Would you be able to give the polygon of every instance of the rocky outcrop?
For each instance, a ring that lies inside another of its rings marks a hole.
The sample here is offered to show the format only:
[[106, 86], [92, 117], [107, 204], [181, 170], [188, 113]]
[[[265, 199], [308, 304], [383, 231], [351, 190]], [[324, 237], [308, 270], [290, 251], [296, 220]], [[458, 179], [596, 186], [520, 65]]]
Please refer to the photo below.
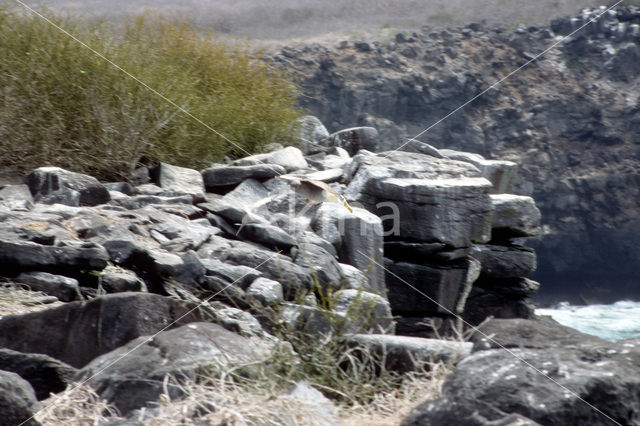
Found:
[[[551, 298], [578, 301], [607, 301], [640, 296], [636, 277], [640, 256], [640, 226], [637, 219], [640, 208], [638, 163], [639, 159], [640, 121], [637, 87], [639, 78], [640, 8], [620, 4], [599, 18], [605, 8], [583, 10], [577, 16], [553, 20], [549, 26], [522, 26], [512, 29], [476, 23], [463, 27], [399, 34], [395, 40], [356, 42], [346, 40], [336, 44], [302, 44], [283, 48], [272, 56], [275, 63], [296, 74], [305, 96], [299, 102], [328, 125], [330, 132], [353, 126], [378, 126], [377, 150], [414, 150], [415, 141], [405, 145], [407, 137], [415, 137], [446, 152], [446, 148], [474, 152], [490, 159], [512, 160], [522, 166], [511, 182], [513, 188], [500, 188], [501, 192], [535, 197], [544, 219], [543, 233], [531, 243], [539, 253], [538, 269], [533, 279], [549, 283], [540, 292]], [[459, 110], [457, 109], [501, 80], [497, 86]], [[541, 56], [536, 56], [558, 42], [558, 46]]]
[[[343, 336], [342, 344], [355, 345], [385, 360], [387, 369], [399, 373], [420, 370], [431, 361], [454, 363], [471, 353], [472, 344], [434, 340], [434, 329], [415, 329], [418, 323], [442, 321], [436, 331], [443, 334], [462, 327], [461, 316], [478, 323], [488, 315], [503, 317], [528, 317], [531, 311], [512, 308], [527, 304], [538, 285], [523, 277], [535, 268], [534, 251], [520, 246], [522, 238], [539, 232], [539, 213], [532, 198], [501, 193], [501, 188], [508, 188], [515, 164], [455, 151], [440, 153], [435, 147], [414, 143], [411, 151], [374, 153], [363, 148], [379, 145], [374, 128], [354, 128], [325, 137], [317, 119], [306, 118], [310, 126], [300, 148], [288, 147], [209, 168], [200, 172], [161, 163], [145, 178], [139, 171], [132, 182], [97, 183], [93, 178], [59, 169], [39, 169], [28, 175], [30, 193], [22, 185], [4, 186], [0, 215], [0, 277], [4, 282], [45, 293], [66, 303], [59, 306], [26, 314], [0, 317], [0, 348], [28, 365], [6, 364], [31, 382], [40, 398], [47, 392], [59, 392], [68, 377], [63, 366], [82, 369], [75, 380], [89, 379], [95, 390], [125, 414], [144, 408], [165, 393], [171, 398], [180, 396], [181, 383], [215, 364], [224, 369], [228, 362], [254, 364], [268, 356], [280, 342], [270, 333], [277, 332], [321, 342], [329, 336]], [[283, 174], [328, 184], [323, 191], [328, 201], [314, 204], [288, 184]], [[99, 202], [77, 202], [84, 187], [106, 189], [108, 197]], [[50, 374], [49, 356], [61, 362], [45, 385], [33, 378], [33, 371]], [[490, 304], [476, 293], [495, 297]]]
[[[451, 423], [475, 425], [506, 424], [506, 419], [519, 417], [528, 424], [574, 424], [578, 418], [580, 423], [596, 425], [621, 424], [630, 425], [640, 424], [638, 390], [640, 383], [637, 366], [640, 359], [640, 343], [635, 339], [612, 344], [593, 337], [585, 339], [573, 330], [546, 321], [516, 320], [502, 320], [485, 329], [490, 335], [480, 332], [478, 337], [499, 345], [499, 349], [482, 349], [460, 362], [444, 384], [442, 397], [435, 401], [426, 402], [415, 408], [404, 421], [402, 425], [447, 424]], [[522, 339], [523, 332], [529, 335], [531, 339]], [[511, 336], [517, 330], [520, 337]]]

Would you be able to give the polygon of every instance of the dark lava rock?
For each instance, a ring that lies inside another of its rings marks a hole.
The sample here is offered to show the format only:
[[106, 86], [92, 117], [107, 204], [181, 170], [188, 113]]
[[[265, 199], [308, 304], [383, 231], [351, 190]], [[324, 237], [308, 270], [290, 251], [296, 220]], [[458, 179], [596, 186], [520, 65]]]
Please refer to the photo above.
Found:
[[51, 393], [58, 393], [64, 390], [72, 381], [73, 377], [77, 374], [77, 370], [69, 365], [43, 354], [25, 353], [15, 351], [8, 349], [0, 349], [0, 370], [9, 371], [17, 374], [30, 383], [34, 390], [38, 400], [42, 400], [48, 398]]
[[13, 372], [0, 371], [0, 422], [4, 425], [18, 425], [35, 426], [41, 424], [32, 418], [38, 410], [39, 406], [32, 388], [29, 383]]

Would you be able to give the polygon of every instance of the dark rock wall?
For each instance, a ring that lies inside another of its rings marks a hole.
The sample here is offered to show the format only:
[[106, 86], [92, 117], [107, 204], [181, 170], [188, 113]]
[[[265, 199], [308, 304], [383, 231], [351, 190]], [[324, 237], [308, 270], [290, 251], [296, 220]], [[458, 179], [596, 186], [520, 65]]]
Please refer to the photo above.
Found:
[[[636, 276], [640, 266], [640, 140], [640, 8], [618, 6], [567, 39], [559, 40], [601, 13], [602, 9], [584, 10], [578, 17], [554, 20], [549, 27], [491, 28], [476, 24], [463, 28], [399, 35], [393, 40], [370, 42], [342, 42], [334, 46], [313, 44], [284, 48], [273, 57], [297, 75], [305, 95], [300, 104], [327, 124], [330, 131], [354, 125], [371, 125], [380, 128], [386, 150], [401, 146], [402, 137], [420, 135], [418, 139], [440, 148], [454, 148], [517, 162], [521, 166], [514, 192], [535, 197], [543, 213], [544, 235], [533, 243], [539, 256], [536, 278], [544, 283], [540, 294], [562, 293], [583, 301], [640, 297]], [[513, 75], [508, 75], [560, 40], [557, 46]], [[448, 115], [478, 95], [483, 94], [455, 113]], [[507, 78], [494, 88], [490, 86]]]

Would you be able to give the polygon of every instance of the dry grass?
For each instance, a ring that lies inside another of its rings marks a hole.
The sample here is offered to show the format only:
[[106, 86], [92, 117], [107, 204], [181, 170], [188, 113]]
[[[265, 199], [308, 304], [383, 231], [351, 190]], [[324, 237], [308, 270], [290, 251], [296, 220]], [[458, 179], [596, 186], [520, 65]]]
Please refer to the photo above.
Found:
[[2, 283], [0, 286], [0, 317], [7, 315], [22, 314], [38, 311], [61, 305], [63, 302], [45, 303], [39, 303], [47, 295], [41, 292], [30, 291], [12, 283]]
[[39, 421], [43, 426], [66, 425], [98, 425], [116, 419], [116, 411], [99, 397], [88, 385], [80, 385], [76, 387], [70, 387], [63, 392], [53, 396], [41, 402], [43, 408], [36, 414], [35, 419]]

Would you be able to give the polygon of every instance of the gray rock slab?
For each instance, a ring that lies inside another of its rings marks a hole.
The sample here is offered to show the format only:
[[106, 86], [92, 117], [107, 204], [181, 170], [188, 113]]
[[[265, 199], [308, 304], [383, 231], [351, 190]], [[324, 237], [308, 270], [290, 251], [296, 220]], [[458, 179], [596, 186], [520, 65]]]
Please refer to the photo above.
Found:
[[31, 172], [25, 176], [24, 183], [28, 186], [35, 201], [47, 204], [52, 204], [56, 202], [73, 206], [84, 205], [92, 206], [107, 203], [110, 199], [109, 192], [105, 186], [100, 183], [97, 179], [91, 176], [70, 171], [55, 167], [41, 167]]
[[219, 166], [203, 170], [202, 174], [206, 190], [212, 192], [226, 192], [234, 187], [246, 179], [251, 178], [261, 181], [269, 179], [282, 174], [286, 174], [286, 169], [280, 165], [274, 164], [258, 164], [247, 166]]
[[497, 414], [518, 414], [544, 425], [575, 424], [577, 418], [580, 424], [598, 425], [621, 424], [630, 425], [637, 424], [640, 417], [640, 377], [638, 369], [640, 362], [640, 343], [636, 341], [624, 341], [614, 344], [609, 342], [576, 348], [559, 346], [541, 349], [495, 349], [478, 352], [462, 360], [448, 377], [443, 386], [441, 399], [421, 404], [408, 416], [413, 420], [402, 424], [431, 424], [444, 413], [459, 415], [452, 400], [470, 405], [479, 417], [494, 419]]
[[308, 165], [301, 150], [299, 148], [290, 146], [268, 153], [258, 154], [233, 161], [231, 165], [238, 166], [251, 166], [265, 164], [273, 164], [281, 166], [288, 172], [301, 169], [306, 169]]
[[51, 393], [58, 393], [63, 391], [72, 381], [78, 370], [65, 363], [43, 354], [24, 353], [8, 349], [0, 348], [0, 370], [13, 372], [17, 374], [29, 383], [32, 387], [38, 400], [42, 400], [48, 398]]
[[488, 244], [484, 245], [474, 245], [469, 254], [481, 262], [483, 275], [496, 278], [515, 278], [525, 276], [535, 271], [537, 264], [535, 251], [527, 247], [514, 245], [508, 246], [493, 245]]
[[40, 407], [38, 403], [34, 392], [30, 384], [18, 375], [12, 372], [0, 371], [0, 416], [3, 424], [10, 425], [15, 425], [36, 426], [41, 424], [32, 418]]
[[389, 303], [386, 298], [376, 294], [369, 293], [365, 291], [350, 289], [336, 291], [332, 296], [333, 304], [332, 303], [333, 311], [344, 315], [347, 319], [347, 328], [353, 333], [363, 333], [367, 332], [380, 333], [392, 333], [394, 330], [394, 322]]
[[446, 158], [466, 162], [472, 164], [481, 170], [483, 177], [487, 178], [493, 185], [491, 193], [496, 194], [504, 194], [512, 191], [513, 182], [517, 168], [517, 164], [511, 161], [497, 160], [488, 160], [478, 154], [447, 149], [443, 149], [438, 151]]
[[264, 246], [274, 250], [279, 250], [287, 252], [298, 243], [291, 235], [280, 228], [269, 224], [261, 223], [248, 223], [240, 228], [238, 234], [242, 239], [256, 242], [261, 244]]
[[330, 135], [329, 139], [331, 144], [345, 149], [350, 155], [355, 155], [359, 150], [363, 149], [371, 151], [377, 151], [379, 146], [379, 138], [378, 131], [372, 127], [356, 127], [352, 128], [344, 129]]
[[192, 196], [194, 200], [204, 200], [204, 184], [202, 175], [199, 171], [192, 169], [176, 166], [161, 162], [158, 166], [151, 171], [151, 176], [154, 182], [165, 191], [170, 191], [176, 194], [186, 194]]
[[130, 270], [110, 265], [102, 271], [100, 278], [100, 284], [103, 290], [107, 293], [136, 292], [139, 291], [146, 291], [146, 284], [136, 273]]
[[301, 243], [296, 248], [291, 251], [293, 262], [303, 268], [310, 270], [317, 284], [325, 295], [330, 291], [341, 288], [344, 280], [344, 276], [336, 258], [330, 253], [320, 246], [310, 243]]
[[361, 346], [380, 356], [386, 356], [386, 369], [403, 373], [411, 371], [419, 371], [434, 362], [443, 362], [449, 364], [453, 364], [470, 355], [473, 347], [472, 343], [467, 342], [451, 341], [404, 336], [386, 335], [357, 334], [346, 338], [351, 344]]
[[261, 276], [261, 272], [251, 267], [243, 265], [236, 265], [223, 262], [216, 258], [211, 257], [203, 258], [201, 256], [200, 260], [201, 264], [205, 267], [207, 275], [213, 276], [221, 279], [229, 283], [237, 283], [242, 289], [246, 289], [253, 282]]
[[15, 211], [29, 211], [33, 206], [34, 200], [28, 186], [24, 184], [17, 185], [7, 185], [0, 188], [0, 208]]
[[[87, 383], [96, 389], [99, 395], [115, 405], [124, 416], [135, 409], [140, 408], [158, 400], [166, 388], [171, 398], [182, 396], [182, 391], [175, 381], [181, 382], [187, 379], [194, 379], [207, 368], [222, 371], [241, 365], [248, 365], [266, 357], [270, 353], [272, 345], [258, 338], [248, 338], [229, 331], [217, 324], [197, 322], [151, 336], [142, 336], [125, 345], [95, 359], [83, 368], [78, 375], [78, 379], [92, 378]], [[173, 377], [165, 387], [164, 381], [169, 376]]]
[[338, 416], [338, 411], [335, 405], [319, 391], [305, 381], [300, 381], [291, 388], [288, 393], [289, 397], [303, 403], [315, 412], [315, 420], [318, 424], [318, 426], [339, 426], [340, 424]]
[[494, 210], [492, 222], [492, 228], [510, 236], [535, 236], [541, 233], [541, 215], [540, 211], [536, 206], [533, 198], [526, 196], [521, 196], [509, 194], [496, 194], [491, 196], [491, 200]]
[[282, 286], [279, 282], [266, 278], [258, 278], [250, 284], [246, 292], [247, 296], [256, 300], [264, 306], [269, 306], [281, 303], [284, 300], [283, 295]]
[[49, 295], [54, 296], [60, 301], [67, 302], [77, 300], [81, 298], [78, 281], [76, 279], [64, 276], [52, 274], [44, 272], [31, 271], [22, 273], [15, 278], [16, 282], [27, 286], [31, 291], [39, 291]]
[[74, 244], [67, 242], [60, 242], [54, 246], [25, 241], [0, 240], [0, 264], [5, 265], [10, 270], [37, 270], [54, 271], [101, 270], [107, 265], [109, 257], [106, 250], [102, 246], [90, 242]]
[[82, 367], [96, 357], [112, 350], [139, 336], [154, 333], [168, 326], [177, 326], [199, 320], [198, 310], [188, 313], [193, 306], [170, 298], [148, 293], [119, 293], [98, 297], [87, 302], [72, 302], [56, 307], [36, 312], [20, 315], [8, 315], [0, 319], [0, 346], [22, 352], [45, 354], [78, 368]]
[[340, 264], [345, 280], [344, 289], [353, 289], [357, 290], [370, 291], [370, 288], [365, 274], [357, 268], [352, 265], [341, 263]]

